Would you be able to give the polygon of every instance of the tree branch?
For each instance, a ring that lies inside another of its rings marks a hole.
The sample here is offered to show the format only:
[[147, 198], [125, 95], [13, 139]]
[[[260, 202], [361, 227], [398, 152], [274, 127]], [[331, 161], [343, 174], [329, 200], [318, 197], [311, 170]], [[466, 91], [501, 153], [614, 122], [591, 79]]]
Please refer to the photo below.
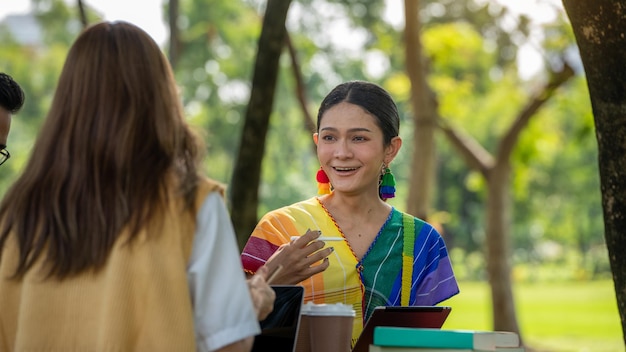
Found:
[[568, 64], [566, 60], [562, 60], [563, 65], [559, 71], [550, 70], [550, 80], [543, 86], [541, 90], [531, 97], [526, 105], [520, 112], [513, 123], [500, 142], [497, 155], [497, 160], [507, 160], [512, 152], [519, 137], [519, 135], [530, 119], [554, 94], [558, 88], [574, 76], [574, 69]]
[[486, 179], [489, 171], [492, 168], [495, 162], [493, 156], [478, 142], [470, 136], [462, 133], [462, 132], [455, 129], [443, 119], [439, 118], [437, 120], [437, 126], [443, 131], [445, 135], [451, 143], [457, 150], [470, 168], [480, 172]]
[[289, 33], [286, 29], [286, 36], [285, 41], [291, 61], [293, 74], [296, 85], [296, 96], [300, 105], [303, 115], [305, 128], [313, 134], [316, 130], [316, 124], [308, 110], [307, 106], [306, 91], [306, 87], [303, 81], [300, 67], [296, 52], [290, 37]]
[[531, 97], [526, 105], [520, 112], [511, 126], [499, 143], [498, 154], [495, 158], [475, 140], [471, 136], [463, 134], [462, 132], [455, 129], [445, 120], [440, 118], [437, 119], [438, 126], [444, 133], [447, 138], [457, 150], [470, 168], [480, 172], [487, 178], [489, 170], [494, 166], [497, 160], [507, 160], [512, 152], [520, 133], [527, 124], [530, 119], [554, 94], [558, 88], [574, 76], [574, 71], [567, 61], [563, 60], [563, 65], [559, 71], [551, 71], [549, 82], [544, 85], [540, 91]]

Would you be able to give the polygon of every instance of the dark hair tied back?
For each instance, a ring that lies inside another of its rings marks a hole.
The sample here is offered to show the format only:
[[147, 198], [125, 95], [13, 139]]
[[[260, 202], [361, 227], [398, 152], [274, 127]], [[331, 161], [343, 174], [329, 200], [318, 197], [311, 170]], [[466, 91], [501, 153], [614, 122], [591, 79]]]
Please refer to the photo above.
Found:
[[325, 97], [320, 106], [317, 117], [317, 130], [319, 131], [320, 122], [324, 113], [334, 106], [342, 102], [347, 102], [359, 106], [375, 117], [377, 123], [383, 132], [385, 145], [389, 144], [392, 138], [399, 135], [399, 115], [397, 107], [391, 95], [383, 88], [373, 83], [365, 81], [348, 81], [337, 86]]
[[12, 113], [15, 113], [19, 111], [23, 105], [25, 100], [25, 95], [18, 83], [14, 81], [12, 77], [4, 73], [0, 73], [0, 105]]

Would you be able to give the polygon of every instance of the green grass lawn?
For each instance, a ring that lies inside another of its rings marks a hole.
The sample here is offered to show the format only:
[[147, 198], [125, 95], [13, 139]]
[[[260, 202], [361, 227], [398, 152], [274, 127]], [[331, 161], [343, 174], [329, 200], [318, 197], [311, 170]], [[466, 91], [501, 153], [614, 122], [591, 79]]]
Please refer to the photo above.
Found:
[[[576, 282], [517, 283], [514, 287], [518, 321], [522, 336], [527, 346], [539, 351], [562, 352], [624, 352], [625, 348], [615, 295], [613, 282], [609, 280]], [[451, 306], [453, 310], [442, 328], [448, 329], [465, 329], [492, 330], [490, 291], [487, 283], [479, 282], [459, 282], [461, 293], [442, 304]]]

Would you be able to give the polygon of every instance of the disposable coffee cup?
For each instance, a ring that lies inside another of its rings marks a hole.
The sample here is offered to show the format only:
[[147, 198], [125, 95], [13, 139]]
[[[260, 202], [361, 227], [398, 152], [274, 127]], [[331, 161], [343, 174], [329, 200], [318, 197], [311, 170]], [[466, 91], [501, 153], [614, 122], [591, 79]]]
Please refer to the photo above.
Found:
[[303, 305], [301, 309], [301, 313], [298, 334], [296, 341], [296, 352], [310, 352], [311, 350], [310, 340], [309, 321], [309, 313], [311, 308], [314, 304], [311, 302], [307, 302], [309, 303]]
[[[333, 304], [318, 304], [308, 303], [303, 306], [301, 321], [301, 331], [305, 334], [308, 326], [308, 340], [304, 335], [302, 341], [298, 341], [298, 345], [303, 347], [297, 351], [310, 352], [347, 352], [351, 351], [351, 342], [353, 325], [355, 316], [355, 312], [351, 305], [339, 303]], [[309, 350], [306, 349], [305, 345], [311, 346]]]

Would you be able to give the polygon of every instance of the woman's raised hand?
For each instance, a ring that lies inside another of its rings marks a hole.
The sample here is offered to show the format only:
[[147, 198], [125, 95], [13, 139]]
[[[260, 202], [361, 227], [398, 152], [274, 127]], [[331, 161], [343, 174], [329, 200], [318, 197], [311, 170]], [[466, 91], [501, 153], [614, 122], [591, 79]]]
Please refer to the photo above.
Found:
[[329, 265], [329, 261], [328, 257], [333, 251], [333, 247], [324, 248], [325, 242], [318, 240], [322, 232], [307, 230], [305, 234], [290, 241], [290, 242], [279, 247], [277, 251], [270, 257], [265, 265], [269, 268], [270, 272], [272, 272], [281, 265], [281, 269], [272, 279], [272, 284], [296, 284], [310, 277], [327, 269]]

